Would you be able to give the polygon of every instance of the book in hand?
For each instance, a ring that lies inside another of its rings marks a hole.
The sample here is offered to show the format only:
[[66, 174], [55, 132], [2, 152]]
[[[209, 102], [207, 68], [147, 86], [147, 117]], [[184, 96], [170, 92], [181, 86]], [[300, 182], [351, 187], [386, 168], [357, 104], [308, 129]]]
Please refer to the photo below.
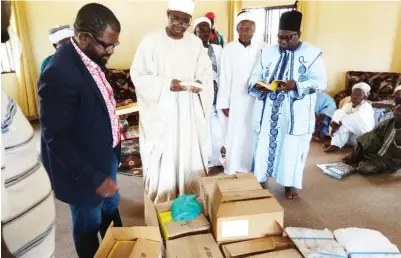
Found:
[[183, 81], [185, 82], [180, 82], [180, 85], [185, 88], [186, 88], [186, 91], [190, 91], [194, 88], [198, 88], [202, 90], [203, 89], [203, 85], [200, 83], [192, 81]]
[[276, 91], [279, 86], [279, 82], [278, 81], [274, 81], [270, 84], [266, 81], [262, 80], [258, 80], [260, 81], [255, 82], [261, 86], [265, 87], [267, 90], [272, 91]]
[[329, 164], [316, 165], [323, 170], [324, 174], [333, 177], [337, 179], [341, 179], [351, 174], [354, 170], [355, 169], [351, 166], [342, 162], [339, 163]]

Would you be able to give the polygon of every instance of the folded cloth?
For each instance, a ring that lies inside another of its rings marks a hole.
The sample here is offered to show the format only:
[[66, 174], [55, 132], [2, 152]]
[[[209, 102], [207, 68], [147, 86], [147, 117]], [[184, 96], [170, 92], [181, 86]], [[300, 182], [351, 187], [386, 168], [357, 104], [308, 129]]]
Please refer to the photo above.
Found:
[[333, 231], [335, 237], [339, 244], [343, 246], [351, 258], [380, 258], [382, 257], [401, 258], [401, 254], [397, 247], [390, 242], [383, 234], [377, 231], [368, 229], [358, 228], [341, 228]]
[[307, 228], [287, 227], [285, 231], [295, 244], [305, 258], [326, 258], [331, 257], [346, 258], [348, 257], [345, 251], [335, 240], [332, 232], [328, 229], [320, 230], [311, 229]]

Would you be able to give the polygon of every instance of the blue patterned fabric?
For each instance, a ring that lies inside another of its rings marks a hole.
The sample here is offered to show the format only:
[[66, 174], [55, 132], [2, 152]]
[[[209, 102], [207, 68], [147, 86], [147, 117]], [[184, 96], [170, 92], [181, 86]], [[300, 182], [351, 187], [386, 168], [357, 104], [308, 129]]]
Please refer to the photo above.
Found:
[[[263, 49], [261, 57], [253, 71], [250, 81], [249, 94], [256, 98], [253, 111], [252, 126], [255, 133], [254, 146], [254, 156], [252, 170], [260, 182], [265, 182], [269, 176], [273, 176], [279, 184], [290, 187], [302, 188], [302, 182], [303, 170], [308, 152], [311, 135], [315, 128], [315, 119], [314, 112], [316, 97], [316, 92], [326, 87], [326, 78], [322, 61], [320, 50], [306, 43], [301, 43], [297, 49], [283, 51], [277, 46], [271, 46]], [[289, 92], [274, 92], [260, 93], [254, 86], [259, 79], [270, 83], [275, 80], [294, 80], [296, 84], [296, 90]]]

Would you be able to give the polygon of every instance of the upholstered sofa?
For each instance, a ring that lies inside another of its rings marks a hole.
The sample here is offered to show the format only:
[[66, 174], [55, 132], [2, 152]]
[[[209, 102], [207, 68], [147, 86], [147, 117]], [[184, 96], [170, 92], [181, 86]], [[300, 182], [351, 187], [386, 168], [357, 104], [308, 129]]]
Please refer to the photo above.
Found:
[[337, 106], [339, 106], [340, 101], [346, 97], [351, 95], [352, 87], [357, 83], [361, 82], [365, 82], [371, 86], [371, 93], [369, 97], [370, 101], [377, 101], [381, 97], [381, 93], [387, 95], [393, 92], [395, 87], [401, 84], [401, 73], [375, 72], [351, 71], [346, 72], [346, 78], [345, 89], [341, 91], [334, 96]]
[[[119, 104], [129, 100], [133, 102], [137, 102], [137, 96], [136, 98], [135, 88], [131, 79], [129, 69], [108, 69], [105, 74], [108, 81], [113, 89], [114, 94], [117, 104]], [[140, 173], [142, 168], [142, 163], [140, 158], [139, 145], [139, 141], [138, 137], [136, 137], [123, 140], [122, 138], [121, 149], [121, 160], [119, 168], [119, 172], [131, 175]], [[126, 119], [128, 122], [128, 130], [137, 130], [139, 123], [139, 115], [137, 112], [129, 115]]]

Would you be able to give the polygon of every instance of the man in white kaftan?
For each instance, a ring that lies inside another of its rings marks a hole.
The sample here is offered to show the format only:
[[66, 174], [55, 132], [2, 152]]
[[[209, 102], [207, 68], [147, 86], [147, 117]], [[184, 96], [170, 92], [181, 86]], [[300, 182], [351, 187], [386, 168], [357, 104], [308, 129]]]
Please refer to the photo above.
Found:
[[190, 25], [194, 4], [193, 0], [170, 0], [168, 7], [169, 25], [164, 29], [146, 35], [139, 46], [131, 70], [131, 76], [136, 89], [140, 119], [140, 141], [141, 157], [143, 162], [145, 191], [154, 202], [161, 202], [173, 199], [182, 194], [198, 194], [199, 188], [199, 177], [204, 176], [207, 169], [209, 143], [208, 138], [208, 119], [211, 112], [213, 96], [213, 84], [211, 62], [204, 50], [201, 40], [191, 33], [185, 31]]
[[[255, 67], [250, 80], [249, 94], [256, 98], [253, 111], [252, 126], [255, 133], [254, 149], [253, 172], [262, 184], [272, 175], [277, 182], [285, 187], [286, 196], [291, 199], [299, 197], [295, 188], [301, 189], [304, 168], [309, 149], [310, 140], [315, 128], [315, 116], [314, 112], [316, 99], [316, 92], [326, 89], [326, 74], [321, 50], [307, 43], [299, 41], [302, 14], [296, 11], [291, 11], [282, 14], [280, 19], [279, 36], [279, 44], [267, 47], [262, 50], [262, 54]], [[279, 79], [282, 87], [275, 91], [270, 91], [257, 83], [261, 80], [268, 84]]]
[[243, 12], [238, 15], [236, 23], [239, 36], [239, 40], [230, 43], [224, 48], [222, 56], [219, 86], [217, 101], [217, 109], [222, 110], [228, 118], [227, 134], [225, 142], [226, 154], [226, 160], [224, 165], [226, 174], [234, 174], [237, 172], [249, 172], [252, 165], [253, 134], [251, 125], [252, 111], [254, 100], [248, 93], [248, 81], [254, 65], [260, 54], [261, 50], [266, 44], [263, 42], [252, 42], [252, 38], [255, 30], [255, 24], [251, 13], [247, 12]]
[[211, 31], [211, 27], [212, 27], [210, 19], [206, 17], [200, 17], [195, 20], [193, 24], [194, 30], [194, 34], [201, 39], [203, 44], [205, 53], [209, 56], [212, 64], [213, 78], [214, 93], [213, 98], [213, 107], [212, 112], [210, 115], [209, 124], [210, 146], [209, 152], [208, 163], [209, 167], [221, 166], [221, 149], [224, 145], [225, 132], [226, 124], [226, 120], [222, 111], [216, 109], [216, 101], [218, 89], [218, 81], [220, 73], [221, 55], [223, 50], [220, 45], [212, 44], [210, 43]]
[[332, 138], [330, 145], [325, 146], [325, 152], [333, 152], [338, 150], [347, 145], [356, 146], [358, 137], [374, 129], [375, 125], [374, 111], [371, 105], [367, 100], [370, 90], [370, 86], [363, 82], [355, 84], [352, 88], [351, 102], [344, 105], [341, 109], [337, 109], [334, 113], [330, 126]]

